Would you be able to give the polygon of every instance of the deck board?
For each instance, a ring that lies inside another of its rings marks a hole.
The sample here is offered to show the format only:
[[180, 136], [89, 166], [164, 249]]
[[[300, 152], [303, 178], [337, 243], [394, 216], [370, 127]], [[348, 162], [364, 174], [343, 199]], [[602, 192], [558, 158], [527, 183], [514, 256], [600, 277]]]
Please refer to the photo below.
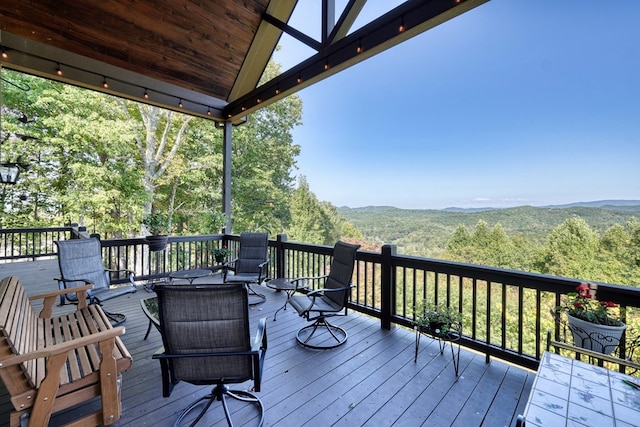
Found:
[[[460, 376], [455, 378], [449, 347], [441, 356], [437, 343], [425, 337], [421, 339], [418, 361], [414, 363], [415, 338], [413, 331], [398, 326], [389, 331], [381, 329], [378, 320], [350, 311], [347, 317], [339, 318], [336, 322], [347, 329], [350, 337], [345, 345], [329, 351], [314, 351], [301, 348], [295, 341], [295, 332], [305, 324], [290, 307], [279, 312], [277, 321], [273, 321], [273, 313], [284, 304], [286, 294], [262, 287], [261, 292], [267, 295], [267, 302], [251, 309], [250, 314], [254, 327], [259, 317], [267, 317], [268, 347], [260, 396], [266, 408], [265, 426], [360, 426], [414, 426], [418, 425], [441, 426], [514, 426], [516, 417], [524, 408], [535, 373], [494, 359], [487, 365], [484, 355], [462, 349], [460, 357]], [[160, 334], [153, 328], [147, 341], [143, 339], [148, 323], [140, 307], [140, 300], [153, 295], [141, 289], [137, 292], [105, 302], [105, 310], [127, 314], [126, 329], [123, 341], [133, 356], [133, 367], [123, 375], [123, 416], [114, 426], [127, 427], [150, 425], [157, 427], [171, 426], [178, 412], [197, 398], [208, 393], [210, 388], [181, 383], [175, 387], [170, 398], [162, 398], [159, 362], [150, 357], [162, 347]], [[0, 264], [0, 278], [10, 275], [18, 275], [30, 295], [56, 288], [57, 260]], [[255, 413], [249, 406], [231, 404], [236, 425], [256, 423]], [[226, 425], [222, 408], [215, 402], [199, 425], [208, 426]], [[56, 426], [68, 421], [73, 415], [98, 404], [94, 401], [54, 417], [49, 425]], [[5, 388], [0, 383], [0, 425], [5, 425], [11, 407]], [[233, 388], [246, 389], [252, 384], [244, 383]]]

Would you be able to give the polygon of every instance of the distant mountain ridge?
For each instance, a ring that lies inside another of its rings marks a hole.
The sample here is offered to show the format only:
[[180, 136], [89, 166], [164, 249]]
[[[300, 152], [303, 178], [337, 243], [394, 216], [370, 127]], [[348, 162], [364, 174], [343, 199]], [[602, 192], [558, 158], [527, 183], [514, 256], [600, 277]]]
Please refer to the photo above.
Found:
[[447, 242], [458, 227], [463, 226], [472, 231], [479, 221], [485, 221], [490, 228], [498, 224], [510, 235], [522, 235], [542, 243], [550, 232], [568, 218], [575, 216], [582, 217], [596, 232], [601, 233], [615, 224], [624, 225], [632, 216], [640, 220], [640, 200], [602, 200], [604, 201], [584, 202], [540, 207], [524, 206], [509, 208], [463, 209], [402, 209], [389, 206], [371, 206], [358, 208], [340, 207], [337, 212], [362, 232], [364, 239], [368, 242], [376, 245], [391, 244], [398, 246], [399, 251], [406, 254], [437, 257], [446, 247]]
[[566, 208], [579, 206], [588, 207], [598, 207], [621, 206], [640, 206], [640, 200], [602, 200], [600, 201], [582, 202], [578, 202], [569, 204], [559, 205], [554, 205], [542, 206], [548, 208]]
[[[601, 201], [578, 202], [559, 205], [552, 205], [538, 206], [539, 208], [554, 209], [562, 209], [574, 207], [595, 207], [599, 208], [606, 207], [619, 207], [640, 206], [640, 200], [599, 200]], [[449, 207], [447, 208], [441, 209], [448, 212], [479, 212], [504, 209], [511, 209], [509, 208], [481, 207], [482, 208], [470, 208]]]

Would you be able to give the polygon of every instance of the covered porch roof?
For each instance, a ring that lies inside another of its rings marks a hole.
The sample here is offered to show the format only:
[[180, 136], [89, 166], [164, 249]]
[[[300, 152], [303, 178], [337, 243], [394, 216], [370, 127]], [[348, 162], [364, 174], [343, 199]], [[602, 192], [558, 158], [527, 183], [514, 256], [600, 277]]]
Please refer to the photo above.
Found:
[[[335, 0], [323, 0], [318, 19], [322, 26], [321, 40], [311, 37], [308, 30], [294, 28], [288, 24], [298, 0], [201, 0], [179, 0], [156, 2], [147, 0], [106, 2], [94, 0], [23, 1], [5, 0], [0, 3], [0, 64], [4, 67], [221, 122], [241, 123], [247, 114], [362, 61], [482, 4], [489, 0], [409, 0], [354, 30], [354, 24], [367, 0], [347, 0], [343, 10], [336, 9]], [[284, 32], [312, 48], [315, 53], [271, 81], [260, 83], [260, 78]]]

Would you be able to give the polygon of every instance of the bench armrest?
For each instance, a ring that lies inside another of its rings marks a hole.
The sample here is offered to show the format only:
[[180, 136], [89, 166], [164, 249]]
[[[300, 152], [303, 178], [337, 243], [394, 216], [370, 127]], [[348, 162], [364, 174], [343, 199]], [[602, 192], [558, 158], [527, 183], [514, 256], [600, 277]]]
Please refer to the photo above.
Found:
[[27, 361], [42, 358], [48, 358], [58, 354], [67, 353], [72, 350], [112, 339], [125, 333], [125, 328], [121, 326], [104, 331], [73, 339], [41, 349], [19, 355], [13, 356], [0, 360], [0, 369]]
[[84, 285], [71, 288], [59, 290], [56, 290], [44, 293], [34, 295], [27, 297], [31, 300], [40, 299], [45, 299], [49, 297], [56, 297], [62, 294], [75, 293], [88, 290], [93, 288], [93, 285]]
[[64, 294], [75, 293], [79, 296], [77, 308], [79, 310], [87, 306], [87, 296], [88, 290], [92, 289], [94, 285], [84, 285], [71, 288], [52, 291], [27, 297], [30, 301], [43, 299], [43, 308], [39, 314], [39, 318], [47, 318], [51, 317], [56, 298], [60, 295]]

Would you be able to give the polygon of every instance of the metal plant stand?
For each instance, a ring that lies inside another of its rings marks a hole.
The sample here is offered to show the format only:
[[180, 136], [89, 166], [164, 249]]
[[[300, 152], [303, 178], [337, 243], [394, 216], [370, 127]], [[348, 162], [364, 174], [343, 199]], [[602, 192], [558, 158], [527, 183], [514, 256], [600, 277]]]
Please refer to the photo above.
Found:
[[437, 331], [427, 326], [418, 326], [414, 327], [416, 336], [414, 363], [417, 361], [420, 339], [421, 335], [426, 335], [433, 339], [438, 341], [440, 353], [442, 355], [448, 342], [451, 349], [452, 360], [456, 377], [458, 376], [459, 370], [460, 343], [462, 332], [462, 327], [461, 323], [455, 323], [450, 330], [445, 332]]

